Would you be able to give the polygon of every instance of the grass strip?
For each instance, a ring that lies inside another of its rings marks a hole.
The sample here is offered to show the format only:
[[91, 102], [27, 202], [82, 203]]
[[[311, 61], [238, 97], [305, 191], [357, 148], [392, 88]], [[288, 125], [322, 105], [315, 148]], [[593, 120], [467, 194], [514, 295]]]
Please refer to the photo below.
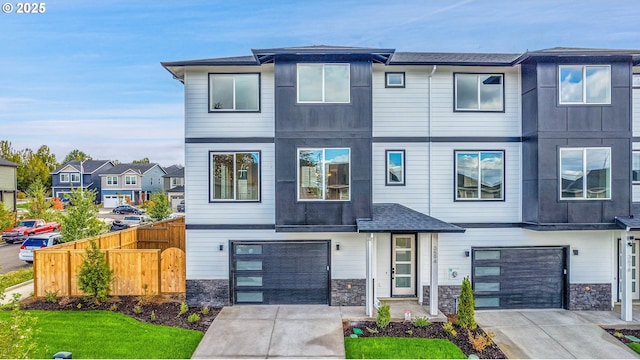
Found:
[[345, 351], [347, 359], [466, 359], [467, 357], [455, 344], [448, 340], [442, 339], [408, 338], [380, 337], [372, 337], [370, 338], [345, 338]]
[[32, 280], [34, 275], [33, 271], [33, 267], [27, 267], [0, 275], [0, 292], [4, 292], [8, 287], [19, 284], [28, 280]]
[[[178, 359], [190, 358], [203, 336], [202, 332], [171, 327], [149, 324], [141, 322], [122, 314], [106, 311], [46, 311], [34, 310], [29, 312], [38, 319], [34, 328], [39, 332], [34, 339], [37, 346], [34, 352], [30, 354], [29, 358], [52, 358], [54, 354], [60, 351], [71, 351], [74, 359], [93, 358], [118, 358], [122, 359], [133, 358], [155, 358]], [[0, 319], [7, 319], [10, 315], [10, 311], [0, 312]]]

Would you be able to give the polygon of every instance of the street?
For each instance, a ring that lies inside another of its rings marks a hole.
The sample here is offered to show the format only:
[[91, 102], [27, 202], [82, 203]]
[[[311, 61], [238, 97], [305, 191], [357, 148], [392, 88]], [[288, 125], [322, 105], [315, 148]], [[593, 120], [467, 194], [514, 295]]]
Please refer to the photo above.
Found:
[[18, 255], [21, 244], [12, 244], [0, 243], [0, 273], [4, 274], [5, 273], [16, 270], [20, 268], [27, 267], [32, 265], [18, 259]]

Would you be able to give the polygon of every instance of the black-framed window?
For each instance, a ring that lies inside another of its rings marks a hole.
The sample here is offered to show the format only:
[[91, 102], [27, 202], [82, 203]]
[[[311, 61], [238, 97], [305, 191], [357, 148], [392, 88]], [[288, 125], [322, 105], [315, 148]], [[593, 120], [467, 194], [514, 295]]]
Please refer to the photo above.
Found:
[[607, 65], [559, 65], [559, 103], [564, 105], [569, 104], [611, 104], [611, 66]]
[[261, 151], [209, 151], [210, 163], [210, 202], [260, 202], [261, 187], [260, 183], [261, 177], [260, 173]]
[[560, 184], [560, 199], [563, 200], [606, 200], [611, 199], [611, 148], [601, 147], [595, 147], [591, 148], [559, 148]]
[[298, 148], [298, 201], [350, 201], [350, 148]]
[[502, 201], [505, 197], [504, 187], [505, 177], [505, 165], [504, 160], [505, 154], [504, 150], [488, 150], [484, 151], [468, 150], [458, 150], [454, 151], [455, 161], [455, 201], [475, 200]]
[[405, 185], [406, 168], [405, 163], [405, 150], [386, 150], [385, 158], [386, 160], [386, 167], [385, 165], [386, 172], [385, 185], [390, 186]]
[[209, 73], [209, 112], [260, 112], [260, 73]]
[[635, 184], [640, 184], [640, 150], [636, 150], [632, 151], [632, 182]]
[[454, 110], [462, 112], [468, 111], [471, 112], [504, 112], [504, 74], [460, 73], [454, 73]]
[[297, 103], [350, 103], [350, 64], [335, 63], [327, 64], [315, 64], [306, 63], [297, 65]]
[[405, 88], [405, 73], [403, 72], [385, 72], [385, 87], [388, 88]]

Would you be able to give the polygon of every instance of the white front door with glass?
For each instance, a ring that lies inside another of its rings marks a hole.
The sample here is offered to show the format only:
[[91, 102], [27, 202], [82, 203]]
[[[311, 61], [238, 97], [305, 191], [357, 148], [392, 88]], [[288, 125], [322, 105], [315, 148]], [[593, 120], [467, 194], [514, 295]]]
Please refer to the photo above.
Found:
[[392, 296], [415, 296], [415, 235], [392, 235]]

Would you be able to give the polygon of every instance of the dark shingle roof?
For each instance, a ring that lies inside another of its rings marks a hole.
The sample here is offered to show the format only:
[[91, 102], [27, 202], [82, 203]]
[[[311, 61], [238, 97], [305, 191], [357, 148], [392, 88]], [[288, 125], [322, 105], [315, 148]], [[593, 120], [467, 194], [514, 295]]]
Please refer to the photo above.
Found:
[[0, 165], [5, 166], [9, 166], [16, 167], [19, 165], [10, 161], [0, 157]]
[[143, 164], [121, 163], [106, 171], [102, 172], [101, 171], [101, 175], [119, 175], [131, 170], [136, 173], [140, 174], [144, 174], [152, 168], [159, 165], [155, 163]]
[[163, 175], [163, 177], [184, 177], [184, 167], [176, 165], [174, 165], [164, 168], [166, 175]]
[[523, 54], [508, 54], [486, 53], [441, 53], [419, 52], [395, 52], [389, 62], [390, 65], [483, 65], [487, 66], [490, 65], [497, 66], [495, 65], [507, 66], [511, 65]]
[[372, 219], [357, 219], [358, 232], [411, 232], [460, 233], [465, 232], [465, 229], [460, 227], [437, 219], [399, 204], [391, 203], [372, 204]]
[[175, 192], [177, 193], [184, 192], [184, 186], [180, 185], [172, 188], [168, 190], [165, 191], [167, 192]]
[[[89, 174], [94, 172], [104, 165], [110, 162], [109, 160], [83, 160], [82, 163], [82, 169], [85, 174]], [[72, 166], [78, 171], [80, 171], [80, 165], [81, 161], [77, 160], [73, 160], [64, 164], [56, 169], [50, 173], [54, 174], [58, 173], [63, 169], [68, 166]]]

